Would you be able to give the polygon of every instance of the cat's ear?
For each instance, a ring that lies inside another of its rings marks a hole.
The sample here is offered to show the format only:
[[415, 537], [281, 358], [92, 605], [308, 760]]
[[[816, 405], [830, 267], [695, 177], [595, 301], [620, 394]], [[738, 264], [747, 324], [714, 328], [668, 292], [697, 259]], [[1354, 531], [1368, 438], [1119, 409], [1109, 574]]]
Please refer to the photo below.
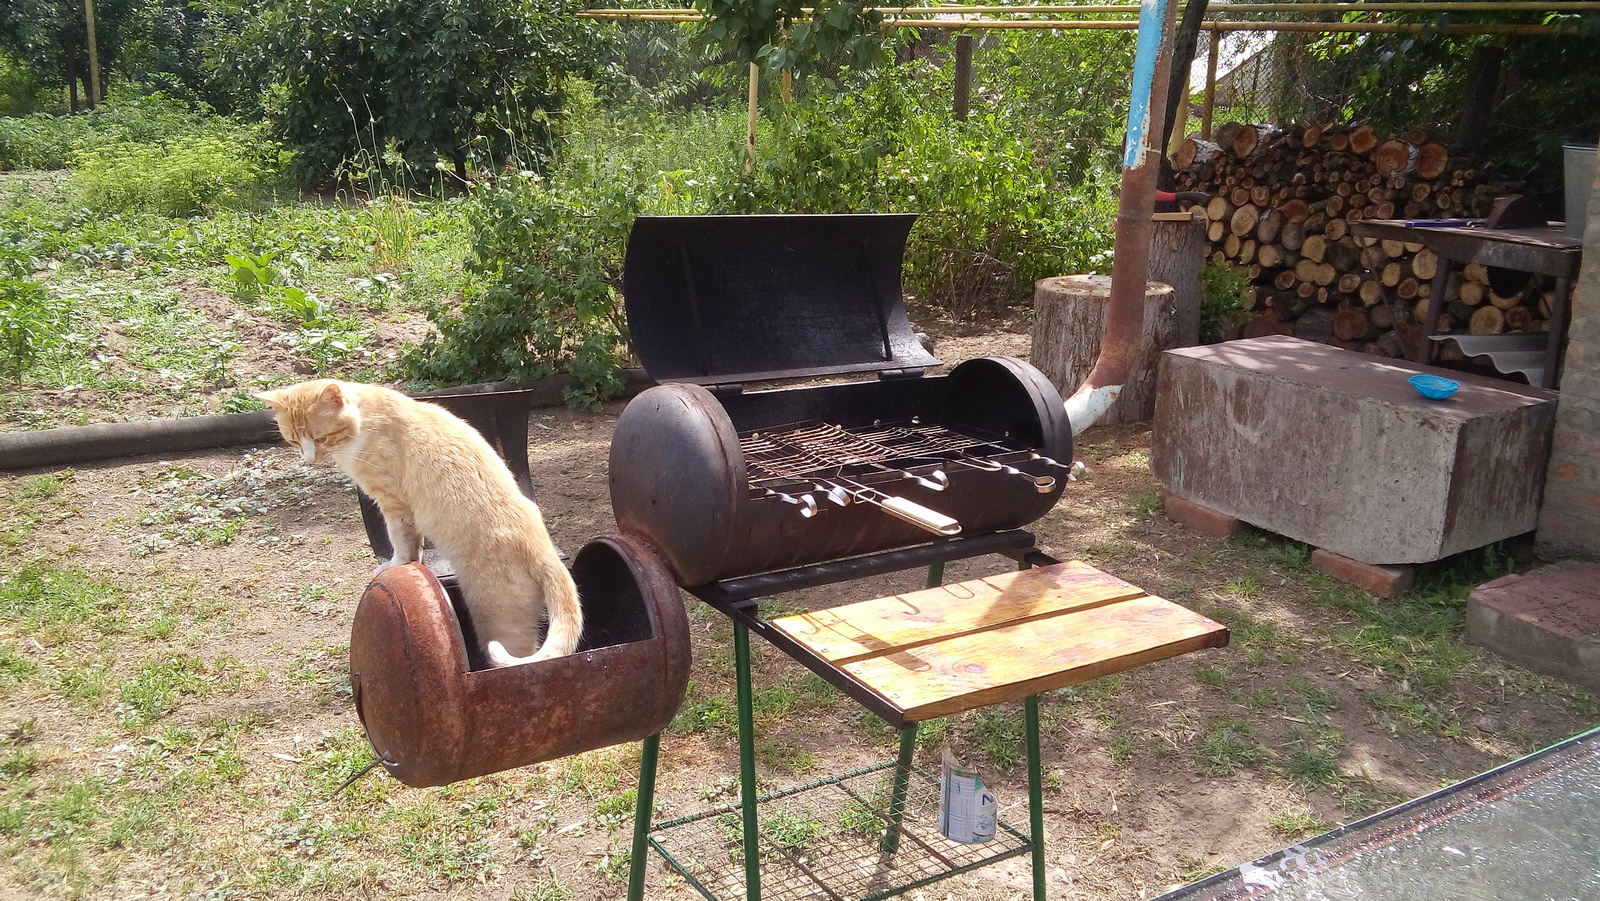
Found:
[[282, 411], [285, 407], [285, 403], [280, 399], [280, 395], [278, 391], [269, 391], [259, 392], [252, 395], [255, 399], [262, 401], [275, 411]]
[[347, 401], [346, 395], [338, 382], [330, 382], [325, 386], [318, 399], [317, 407], [336, 413], [343, 409]]

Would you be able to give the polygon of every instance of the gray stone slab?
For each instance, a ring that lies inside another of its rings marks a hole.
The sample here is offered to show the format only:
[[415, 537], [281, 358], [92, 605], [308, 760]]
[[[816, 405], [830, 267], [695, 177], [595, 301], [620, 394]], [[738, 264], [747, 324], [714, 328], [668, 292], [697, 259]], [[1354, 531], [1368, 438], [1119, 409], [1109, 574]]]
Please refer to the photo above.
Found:
[[[1260, 527], [1364, 563], [1389, 565], [1428, 562], [1535, 529], [1556, 407], [1554, 392], [1519, 384], [1369, 356], [1292, 338], [1273, 336], [1165, 352], [1162, 359], [1152, 445], [1152, 470], [1168, 492]], [[1463, 384], [1449, 399], [1424, 399], [1406, 381], [1419, 371], [1443, 375]]]

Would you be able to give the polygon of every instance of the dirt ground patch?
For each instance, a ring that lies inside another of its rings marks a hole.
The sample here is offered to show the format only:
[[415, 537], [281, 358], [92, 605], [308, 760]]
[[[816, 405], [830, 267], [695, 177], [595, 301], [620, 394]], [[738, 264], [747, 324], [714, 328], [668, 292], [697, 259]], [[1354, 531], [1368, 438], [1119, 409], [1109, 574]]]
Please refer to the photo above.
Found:
[[[351, 614], [373, 566], [350, 486], [323, 468], [303, 466], [286, 446], [270, 446], [85, 465], [65, 475], [43, 471], [0, 474], [6, 542], [0, 585], [16, 586], [30, 570], [80, 571], [119, 600], [85, 619], [29, 626], [25, 610], [0, 625], [0, 748], [6, 755], [0, 897], [48, 897], [606, 899], [621, 897], [637, 749], [620, 747], [442, 789], [411, 790], [375, 774], [335, 794], [364, 751], [344, 675]], [[1296, 547], [1255, 532], [1226, 542], [1199, 538], [1163, 518], [1148, 465], [1149, 431], [1139, 426], [1089, 429], [1077, 447], [1090, 472], [1033, 528], [1046, 552], [1083, 561], [1230, 625], [1234, 643], [1045, 696], [1042, 703], [1050, 897], [1127, 901], [1233, 866], [1590, 728], [1598, 717], [1592, 696], [1512, 668], [1451, 638], [1458, 659], [1445, 685], [1426, 681], [1440, 643], [1394, 631], [1383, 649], [1361, 645], [1363, 599], [1309, 571]], [[733, 735], [730, 627], [719, 615], [685, 595], [693, 639], [693, 683], [679, 724], [662, 738], [658, 818], [680, 816], [731, 798], [738, 764]], [[893, 756], [894, 736], [770, 649], [756, 647], [757, 687], [796, 696], [765, 708], [760, 721], [763, 784], [779, 788]], [[556, 542], [569, 550], [615, 528], [607, 492], [607, 445], [621, 402], [594, 413], [542, 408], [533, 414], [530, 455], [535, 492]], [[1019, 761], [1020, 705], [956, 716], [942, 736], [992, 779], [1004, 818], [1026, 825], [1026, 774]], [[946, 363], [992, 352], [1027, 357], [1029, 337], [1021, 321], [983, 329], [921, 321]], [[914, 891], [908, 898], [1010, 899], [1028, 897], [1031, 868], [1023, 858]], [[852, 582], [777, 603], [838, 603], [920, 587], [921, 573]], [[136, 687], [171, 660], [204, 671], [197, 688], [169, 675], [177, 694], [149, 717]], [[647, 896], [661, 900], [699, 897], [653, 857]], [[1005, 568], [993, 558], [950, 566], [951, 582]], [[936, 763], [932, 745], [919, 749], [919, 762]]]

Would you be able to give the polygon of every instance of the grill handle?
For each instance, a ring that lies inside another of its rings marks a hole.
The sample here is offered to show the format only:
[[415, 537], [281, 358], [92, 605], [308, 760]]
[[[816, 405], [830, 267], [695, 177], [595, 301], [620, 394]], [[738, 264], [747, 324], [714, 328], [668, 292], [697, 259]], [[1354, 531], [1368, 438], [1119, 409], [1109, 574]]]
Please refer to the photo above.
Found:
[[961, 533], [960, 523], [955, 519], [904, 498], [896, 496], [887, 496], [881, 500], [869, 499], [868, 503], [875, 503], [892, 515], [928, 531], [943, 536], [952, 536]]
[[818, 481], [818, 488], [832, 496], [835, 490], [844, 491], [852, 500], [873, 504], [893, 516], [932, 533], [943, 536], [952, 536], [961, 533], [961, 526], [958, 520], [904, 498], [888, 494], [855, 482], [842, 480]]

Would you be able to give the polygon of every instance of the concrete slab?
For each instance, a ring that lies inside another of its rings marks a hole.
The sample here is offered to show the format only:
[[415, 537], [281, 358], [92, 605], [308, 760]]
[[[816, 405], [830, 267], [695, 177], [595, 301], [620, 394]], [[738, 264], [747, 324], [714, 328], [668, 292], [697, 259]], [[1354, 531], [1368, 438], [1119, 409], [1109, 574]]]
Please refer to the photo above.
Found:
[[[1510, 382], [1378, 358], [1293, 338], [1270, 336], [1163, 353], [1152, 445], [1152, 470], [1173, 496], [1362, 563], [1392, 565], [1428, 562], [1535, 530], [1556, 409], [1555, 393]], [[1439, 402], [1421, 397], [1406, 381], [1419, 371], [1445, 375], [1462, 383], [1455, 395]]]
[[1468, 598], [1466, 639], [1526, 668], [1600, 692], [1600, 563], [1570, 561], [1540, 568], [1521, 575], [1509, 575], [1478, 586]]

